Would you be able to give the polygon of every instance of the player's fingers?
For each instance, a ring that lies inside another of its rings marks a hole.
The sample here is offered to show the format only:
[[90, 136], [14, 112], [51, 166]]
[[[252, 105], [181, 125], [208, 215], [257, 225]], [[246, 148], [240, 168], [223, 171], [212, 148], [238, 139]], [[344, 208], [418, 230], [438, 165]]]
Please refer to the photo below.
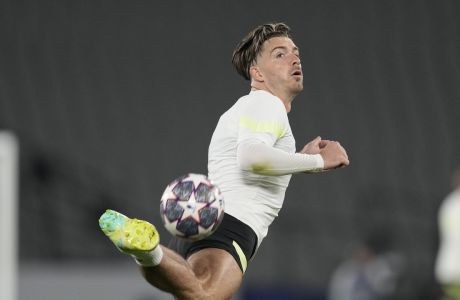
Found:
[[347, 159], [348, 159], [348, 155], [344, 147], [340, 145], [341, 144], [337, 142], [338, 145], [340, 150]]
[[319, 136], [318, 136], [309, 143], [315, 146], [318, 146], [319, 145], [321, 141], [321, 137]]
[[324, 140], [324, 138], [321, 142], [321, 148], [328, 147], [326, 146], [334, 147], [334, 142], [330, 140]]
[[342, 163], [337, 166], [337, 168], [343, 168], [349, 165], [350, 164], [349, 160], [344, 160]]
[[344, 155], [346, 158], [347, 159], [348, 159], [348, 155], [346, 151], [342, 146], [341, 148], [342, 150]]
[[325, 140], [321, 140], [319, 143], [319, 147], [322, 148], [323, 148], [331, 141]]

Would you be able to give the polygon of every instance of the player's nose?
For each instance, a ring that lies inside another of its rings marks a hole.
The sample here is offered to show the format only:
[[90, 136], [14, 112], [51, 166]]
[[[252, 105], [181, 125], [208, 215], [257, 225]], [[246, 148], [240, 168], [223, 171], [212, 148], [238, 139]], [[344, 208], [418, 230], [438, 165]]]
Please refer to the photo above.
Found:
[[300, 65], [301, 63], [300, 59], [297, 55], [293, 54], [291, 54], [292, 58], [292, 65]]

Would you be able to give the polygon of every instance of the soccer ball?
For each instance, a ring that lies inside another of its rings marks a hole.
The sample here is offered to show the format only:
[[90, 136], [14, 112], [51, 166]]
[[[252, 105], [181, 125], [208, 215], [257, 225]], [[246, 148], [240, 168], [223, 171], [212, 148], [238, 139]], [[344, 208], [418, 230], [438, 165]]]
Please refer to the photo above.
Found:
[[202, 239], [212, 234], [220, 224], [224, 215], [224, 202], [223, 197], [218, 187], [211, 182], [205, 175], [197, 174], [187, 174], [176, 179], [167, 186], [161, 198], [160, 210], [161, 218], [165, 227], [172, 235], [189, 240], [194, 241]]

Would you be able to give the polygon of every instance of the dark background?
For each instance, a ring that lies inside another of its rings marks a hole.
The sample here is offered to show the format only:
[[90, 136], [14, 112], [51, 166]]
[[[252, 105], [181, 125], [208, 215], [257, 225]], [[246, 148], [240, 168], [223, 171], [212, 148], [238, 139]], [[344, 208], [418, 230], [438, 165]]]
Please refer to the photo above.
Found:
[[[405, 257], [405, 299], [415, 299], [432, 282], [433, 264], [437, 248], [436, 214], [440, 202], [450, 189], [450, 174], [460, 163], [460, 18], [460, 2], [454, 0], [436, 1], [202, 1], [23, 1], [3, 0], [0, 5], [0, 127], [15, 132], [20, 140], [20, 262], [117, 262], [127, 259], [116, 252], [98, 229], [97, 218], [107, 208], [117, 209], [129, 215], [150, 220], [159, 227], [159, 198], [165, 186], [174, 178], [187, 172], [206, 173], [208, 143], [219, 116], [249, 89], [249, 83], [238, 76], [230, 64], [232, 51], [241, 38], [257, 24], [282, 20], [292, 28], [294, 40], [301, 50], [305, 89], [295, 100], [289, 118], [299, 148], [316, 136], [341, 141], [352, 160], [349, 168], [323, 174], [294, 176], [287, 193], [285, 204], [247, 273], [246, 282], [253, 288], [259, 286], [291, 287], [301, 284], [305, 290], [324, 291], [334, 268], [366, 234], [376, 229], [391, 232], [394, 249]], [[169, 236], [162, 230], [165, 242]]]

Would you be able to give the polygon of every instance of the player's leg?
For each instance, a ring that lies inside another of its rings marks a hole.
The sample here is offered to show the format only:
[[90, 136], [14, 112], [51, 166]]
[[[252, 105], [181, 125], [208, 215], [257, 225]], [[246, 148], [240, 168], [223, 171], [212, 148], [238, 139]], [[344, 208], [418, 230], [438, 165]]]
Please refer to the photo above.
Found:
[[166, 292], [168, 292], [176, 296], [183, 295], [188, 295], [192, 293], [198, 294], [202, 294], [203, 291], [200, 284], [198, 284], [197, 279], [193, 271], [187, 262], [183, 258], [173, 251], [161, 245], [158, 246], [161, 247], [164, 254], [160, 264], [156, 266], [140, 266], [141, 272], [146, 280], [152, 285]]
[[[205, 249], [197, 252], [190, 257], [191, 264], [173, 251], [159, 245], [159, 236], [154, 226], [145, 221], [129, 218], [117, 212], [108, 210], [101, 217], [99, 221], [101, 229], [122, 252], [132, 255], [140, 265], [147, 281], [158, 288], [174, 295], [179, 299], [229, 299], [239, 286], [241, 282], [242, 272], [232, 256], [223, 250], [217, 249]], [[217, 288], [221, 284], [226, 286]], [[226, 273], [226, 281], [223, 280]]]
[[444, 294], [449, 300], [460, 300], [460, 283], [454, 283], [452, 284], [447, 284], [442, 286]]
[[202, 284], [209, 295], [211, 295], [211, 299], [230, 299], [236, 292], [239, 288], [242, 282], [243, 274], [235, 260], [227, 251], [213, 248], [208, 248], [195, 253], [189, 257], [188, 261], [197, 276], [202, 282]]
[[173, 238], [167, 246], [186, 259], [200, 283], [207, 296], [211, 299], [228, 299], [234, 294], [241, 284], [243, 275], [247, 267], [247, 263], [255, 252], [257, 244], [257, 237], [254, 231], [247, 225], [229, 214], [225, 214], [221, 224], [213, 234], [199, 241], [189, 242], [179, 238]]
[[151, 284], [156, 287], [173, 294], [179, 300], [193, 299], [206, 300], [230, 299], [240, 287], [242, 280], [242, 271], [231, 254], [224, 250], [213, 248], [209, 248], [201, 250], [191, 255], [186, 261], [180, 256], [173, 251], [163, 247], [164, 253], [163, 259], [159, 265], [154, 267], [141, 267], [142, 272], [146, 280]]

